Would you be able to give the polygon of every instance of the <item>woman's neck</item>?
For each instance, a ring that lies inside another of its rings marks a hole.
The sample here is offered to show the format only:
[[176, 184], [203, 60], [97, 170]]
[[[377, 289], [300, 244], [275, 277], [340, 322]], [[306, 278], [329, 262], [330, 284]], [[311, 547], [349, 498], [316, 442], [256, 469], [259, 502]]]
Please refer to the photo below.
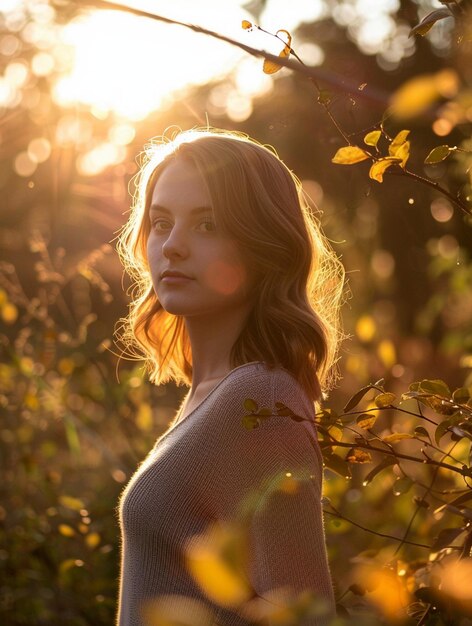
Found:
[[231, 351], [243, 328], [249, 312], [249, 306], [242, 316], [241, 310], [220, 312], [214, 316], [198, 316], [184, 318], [191, 346], [193, 375], [192, 376], [192, 393], [198, 387], [207, 383], [213, 382], [223, 377], [231, 371], [232, 367], [230, 356]]

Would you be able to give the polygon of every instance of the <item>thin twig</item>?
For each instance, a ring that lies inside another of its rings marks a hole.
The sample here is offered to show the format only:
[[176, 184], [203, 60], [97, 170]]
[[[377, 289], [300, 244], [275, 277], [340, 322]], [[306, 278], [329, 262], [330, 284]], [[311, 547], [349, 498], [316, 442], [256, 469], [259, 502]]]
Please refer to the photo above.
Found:
[[434, 189], [438, 192], [447, 197], [450, 201], [467, 215], [472, 215], [472, 207], [468, 207], [459, 199], [439, 184], [429, 179], [419, 175], [406, 169], [397, 169], [391, 168], [386, 171], [386, 174], [405, 176], [410, 178], [420, 183], [428, 186]]
[[[288, 58], [282, 58], [269, 52], [251, 47], [241, 42], [197, 25], [186, 23], [122, 4], [105, 0], [82, 0], [79, 4], [80, 8], [93, 8], [117, 10], [162, 22], [171, 25], [177, 25], [228, 43], [241, 49], [253, 56], [266, 59], [306, 76], [322, 81], [337, 91], [350, 93], [358, 91], [358, 84], [343, 77], [317, 67], [303, 65]], [[370, 87], [366, 87], [360, 94], [363, 99], [387, 106], [391, 96], [385, 91]]]
[[[330, 507], [334, 510], [330, 511], [324, 509], [324, 514], [330, 515], [346, 521], [352, 525], [359, 528], [364, 531], [377, 536], [384, 538], [391, 539], [395, 541], [402, 541], [402, 539], [395, 536], [384, 533], [378, 532], [364, 526], [355, 521], [348, 518], [343, 515], [334, 507], [330, 503]], [[407, 544], [431, 550], [432, 546], [427, 545], [409, 541], [405, 541]], [[451, 548], [456, 548], [455, 546], [451, 546]]]

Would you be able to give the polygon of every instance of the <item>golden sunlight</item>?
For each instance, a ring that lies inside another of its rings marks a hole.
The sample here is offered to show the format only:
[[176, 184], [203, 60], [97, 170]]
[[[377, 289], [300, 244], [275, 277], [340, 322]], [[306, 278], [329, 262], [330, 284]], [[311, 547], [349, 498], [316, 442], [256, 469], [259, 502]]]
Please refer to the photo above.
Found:
[[[87, 11], [63, 28], [62, 37], [64, 43], [72, 48], [74, 58], [70, 72], [58, 80], [52, 97], [61, 105], [66, 106], [79, 102], [93, 107], [98, 114], [112, 112], [131, 120], [142, 120], [152, 111], [172, 104], [175, 98], [181, 98], [188, 86], [207, 83], [234, 67], [243, 58], [243, 53], [232, 46], [181, 27], [164, 24], [154, 20], [112, 10]], [[187, 11], [182, 14], [176, 12], [177, 6], [172, 7], [173, 13], [171, 17], [186, 22], [195, 23], [232, 36], [239, 33], [241, 14], [247, 14], [237, 4], [229, 5], [223, 16], [207, 1], [198, 4], [198, 16], [194, 16], [187, 3]], [[149, 10], [160, 14], [160, 3], [155, 3]], [[165, 9], [162, 14], [169, 17], [169, 10]]]

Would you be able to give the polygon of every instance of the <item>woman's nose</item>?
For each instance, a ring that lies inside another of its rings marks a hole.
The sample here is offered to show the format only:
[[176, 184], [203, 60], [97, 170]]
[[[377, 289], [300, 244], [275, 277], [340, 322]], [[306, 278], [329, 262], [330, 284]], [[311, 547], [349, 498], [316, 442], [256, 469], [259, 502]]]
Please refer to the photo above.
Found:
[[180, 257], [184, 257], [188, 255], [188, 245], [184, 234], [181, 229], [178, 229], [175, 225], [169, 233], [168, 236], [162, 246], [162, 250], [164, 257], [171, 258], [176, 256]]

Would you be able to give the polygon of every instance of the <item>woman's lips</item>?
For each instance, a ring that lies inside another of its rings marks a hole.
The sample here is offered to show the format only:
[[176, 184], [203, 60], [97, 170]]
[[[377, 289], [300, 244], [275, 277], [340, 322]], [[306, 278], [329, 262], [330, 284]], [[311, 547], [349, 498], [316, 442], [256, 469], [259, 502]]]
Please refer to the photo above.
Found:
[[193, 279], [182, 272], [175, 271], [169, 270], [165, 270], [167, 271], [162, 272], [161, 278], [161, 282], [165, 283], [168, 285], [179, 285], [184, 284]]
[[185, 276], [171, 275], [167, 275], [163, 277], [162, 277], [161, 281], [167, 284], [183, 284], [192, 280], [194, 280], [190, 278]]

